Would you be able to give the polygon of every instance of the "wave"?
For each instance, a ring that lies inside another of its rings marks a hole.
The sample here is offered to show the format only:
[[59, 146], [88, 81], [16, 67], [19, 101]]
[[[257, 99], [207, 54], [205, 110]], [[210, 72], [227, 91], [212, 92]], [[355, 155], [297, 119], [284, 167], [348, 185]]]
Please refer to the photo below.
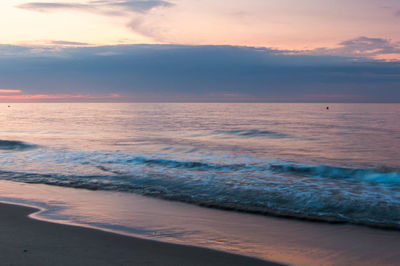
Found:
[[[271, 173], [283, 175], [302, 176], [306, 176], [314, 178], [337, 179], [342, 179], [346, 181], [353, 182], [384, 184], [388, 185], [393, 184], [400, 184], [400, 171], [388, 168], [386, 169], [360, 168], [351, 168], [322, 165], [306, 165], [288, 162], [284, 162], [280, 164], [272, 163], [211, 163], [196, 161], [185, 161], [143, 157], [133, 157], [131, 158], [122, 160], [120, 159], [106, 161], [107, 163], [112, 164], [128, 165], [133, 163], [147, 166], [176, 169], [193, 170], [217, 173], [220, 172], [227, 172], [266, 173]], [[105, 167], [101, 170], [108, 171]]]
[[289, 135], [284, 133], [273, 131], [264, 130], [252, 129], [234, 129], [232, 130], [216, 130], [212, 132], [212, 134], [219, 135], [228, 135], [242, 137], [250, 137], [248, 138], [255, 137], [260, 137], [281, 138], [287, 138], [291, 136]]
[[[96, 174], [81, 175], [75, 174], [64, 174], [60, 171], [54, 174], [30, 173], [11, 171], [0, 171], [0, 179], [31, 183], [36, 183], [94, 190], [106, 190], [137, 193], [155, 197], [222, 209], [332, 222], [347, 222], [382, 227], [400, 228], [400, 172], [390, 169], [371, 169], [349, 168], [319, 165], [313, 166], [290, 162], [256, 162], [230, 163], [226, 161], [222, 163], [214, 162], [176, 160], [150, 157], [119, 153], [96, 153], [77, 153], [63, 154], [63, 160], [67, 160], [70, 164], [78, 164], [82, 167], [93, 167], [101, 171]], [[55, 156], [48, 156], [56, 158], [58, 165], [61, 161]]]
[[395, 169], [390, 169], [390, 168], [379, 170], [381, 169], [355, 168], [351, 168], [328, 166], [321, 165], [319, 166], [313, 166], [297, 164], [292, 164], [288, 163], [286, 164], [271, 164], [270, 169], [275, 172], [284, 173], [295, 175], [303, 175], [323, 178], [342, 179], [361, 182], [371, 183], [394, 184], [400, 184], [400, 172]]
[[[140, 156], [128, 158], [100, 161], [100, 163], [116, 164], [123, 165], [137, 164], [145, 166], [165, 168], [202, 171], [231, 172], [237, 171], [244, 172], [271, 172], [275, 174], [284, 174], [298, 176], [307, 176], [315, 178], [319, 178], [342, 179], [347, 181], [371, 183], [392, 184], [400, 184], [400, 171], [388, 168], [384, 169], [362, 168], [351, 168], [322, 165], [305, 165], [297, 163], [285, 162], [279, 164], [273, 163], [212, 163], [197, 161], [186, 161], [157, 158], [152, 158]], [[109, 171], [104, 167], [97, 167], [102, 170]]]
[[19, 151], [31, 149], [32, 149], [38, 146], [35, 145], [26, 143], [21, 141], [7, 140], [0, 140], [0, 150], [19, 150]]
[[138, 156], [140, 157], [133, 157], [128, 159], [124, 159], [108, 160], [107, 163], [118, 164], [129, 164], [133, 163], [138, 164], [142, 164], [148, 166], [156, 166], [175, 169], [190, 169], [203, 171], [216, 170], [222, 170], [226, 171], [227, 170], [232, 171], [242, 169], [248, 166], [245, 164], [224, 164], [208, 163], [197, 161], [185, 161], [165, 159], [157, 158], [152, 158], [144, 157]]

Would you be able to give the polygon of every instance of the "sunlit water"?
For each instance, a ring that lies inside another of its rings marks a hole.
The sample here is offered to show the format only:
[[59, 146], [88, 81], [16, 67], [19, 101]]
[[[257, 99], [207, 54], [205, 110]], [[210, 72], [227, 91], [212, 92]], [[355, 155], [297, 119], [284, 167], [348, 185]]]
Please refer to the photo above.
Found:
[[0, 105], [0, 179], [99, 190], [107, 190], [141, 194], [165, 199], [230, 210], [332, 221], [341, 221], [378, 226], [400, 227], [400, 104], [329, 104], [329, 111], [324, 104], [125, 104], [22, 104]]

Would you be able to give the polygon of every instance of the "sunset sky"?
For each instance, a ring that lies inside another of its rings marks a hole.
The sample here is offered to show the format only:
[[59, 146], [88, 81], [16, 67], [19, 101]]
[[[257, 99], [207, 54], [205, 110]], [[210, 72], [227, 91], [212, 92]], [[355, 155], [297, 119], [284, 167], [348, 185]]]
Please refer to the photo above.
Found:
[[[37, 2], [14, 0], [2, 0], [0, 4], [0, 101], [53, 101], [57, 100], [120, 101], [158, 101], [166, 98], [170, 101], [282, 101], [400, 101], [400, 1], [396, 0], [219, 0], [135, 0], [115, 1], [99, 0], [85, 1], [81, 0]], [[292, 82], [285, 77], [292, 76]]]

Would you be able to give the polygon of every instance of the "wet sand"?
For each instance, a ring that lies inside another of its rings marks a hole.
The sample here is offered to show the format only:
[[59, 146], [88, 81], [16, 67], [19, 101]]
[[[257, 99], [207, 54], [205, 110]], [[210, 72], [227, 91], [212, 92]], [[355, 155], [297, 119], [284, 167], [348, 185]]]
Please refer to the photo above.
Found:
[[[267, 261], [273, 261], [291, 265], [399, 265], [400, 257], [398, 250], [400, 243], [400, 230], [383, 230], [348, 224], [331, 224], [246, 214], [199, 207], [188, 204], [145, 197], [131, 193], [125, 193], [76, 189], [38, 184], [29, 184], [0, 180], [0, 202], [28, 206], [42, 211], [29, 214], [34, 220], [27, 219], [29, 224], [46, 220], [46, 230], [56, 222], [54, 234], [59, 234], [59, 223], [71, 229], [70, 225], [93, 229], [115, 233], [127, 236], [128, 239], [139, 238], [138, 243], [144, 243], [141, 239], [182, 245], [201, 247], [239, 255], [255, 257]], [[0, 208], [1, 213], [0, 226], [8, 221], [9, 229], [0, 231], [0, 239], [15, 235], [22, 239], [16, 250], [16, 259], [21, 256], [20, 250], [24, 249], [25, 238], [38, 230], [27, 227], [25, 234], [19, 232], [15, 220], [8, 218], [8, 214]], [[75, 245], [77, 250], [81, 242], [91, 247], [90, 237], [60, 248], [66, 249]], [[199, 264], [212, 265], [212, 262], [201, 260], [178, 263], [177, 265], [194, 265]], [[59, 237], [49, 244], [47, 250], [43, 249], [43, 256], [49, 255], [48, 249], [56, 251]], [[105, 248], [95, 247], [100, 250], [100, 257], [109, 252], [118, 252], [113, 249], [107, 250], [111, 244]], [[150, 249], [148, 257], [160, 256], [158, 249], [154, 253]], [[232, 264], [215, 260], [214, 265]], [[5, 254], [7, 244], [2, 244], [0, 250]], [[140, 252], [142, 244], [138, 244], [140, 249], [132, 248], [127, 250]], [[36, 233], [31, 239], [41, 239], [40, 233]], [[22, 213], [19, 217], [25, 217], [32, 209]], [[2, 265], [3, 254], [0, 252], [0, 265]], [[86, 248], [85, 253], [95, 251]], [[168, 265], [166, 261], [161, 260], [162, 265]], [[138, 261], [126, 264], [142, 264]], [[98, 237], [99, 242], [103, 242], [102, 237]], [[97, 258], [95, 253], [90, 260]], [[107, 264], [112, 264], [103, 258]], [[22, 262], [14, 265], [25, 264]], [[156, 261], [153, 265], [159, 265]], [[235, 260], [236, 264], [241, 262]]]
[[0, 204], [0, 256], [2, 265], [126, 265], [279, 265], [258, 259], [221, 252], [203, 248], [172, 244], [130, 237], [88, 228], [51, 223], [28, 218], [28, 214], [38, 211], [36, 209], [14, 205]]

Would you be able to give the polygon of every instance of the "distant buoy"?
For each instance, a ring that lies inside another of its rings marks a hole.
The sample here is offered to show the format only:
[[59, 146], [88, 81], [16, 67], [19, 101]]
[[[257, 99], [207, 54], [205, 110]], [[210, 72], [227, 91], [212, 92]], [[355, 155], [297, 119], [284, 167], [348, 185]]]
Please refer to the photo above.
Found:
[[329, 106], [328, 107], [327, 105], [326, 110], [329, 110]]

